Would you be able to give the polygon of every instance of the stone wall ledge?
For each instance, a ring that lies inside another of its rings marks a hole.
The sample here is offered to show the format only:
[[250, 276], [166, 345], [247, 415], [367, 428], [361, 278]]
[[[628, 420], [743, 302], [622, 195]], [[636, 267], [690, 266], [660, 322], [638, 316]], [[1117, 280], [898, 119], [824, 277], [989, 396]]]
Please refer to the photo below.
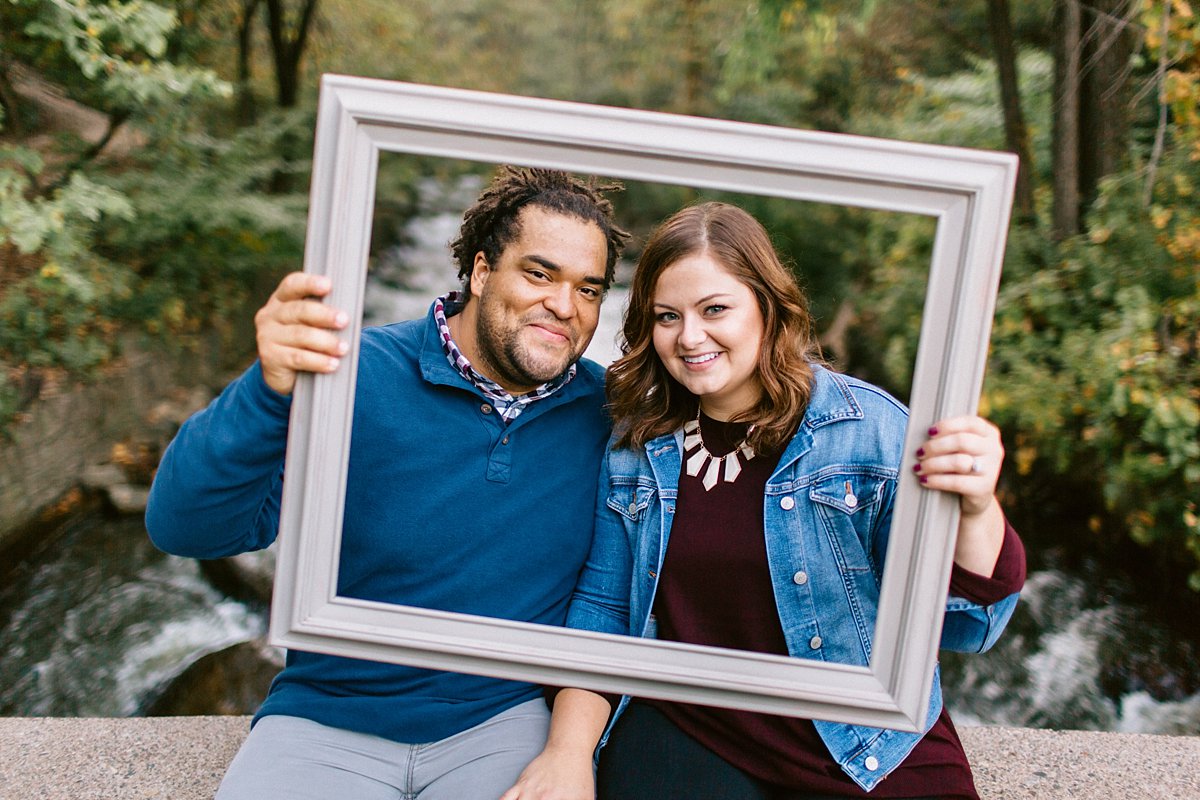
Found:
[[[226, 767], [247, 733], [249, 717], [81, 718], [0, 718], [0, 800], [123, 800], [135, 799], [206, 800], [212, 797]], [[1144, 800], [1200, 798], [1200, 737], [962, 726], [959, 731], [974, 768], [982, 800], [1056, 800], [1068, 798]]]

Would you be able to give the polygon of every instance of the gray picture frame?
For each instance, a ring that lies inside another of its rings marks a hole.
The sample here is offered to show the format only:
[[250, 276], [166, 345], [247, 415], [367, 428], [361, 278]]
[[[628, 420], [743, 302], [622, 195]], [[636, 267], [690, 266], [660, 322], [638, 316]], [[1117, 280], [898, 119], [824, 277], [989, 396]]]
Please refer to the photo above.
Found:
[[952, 563], [958, 508], [952, 495], [923, 490], [913, 474], [901, 475], [870, 666], [864, 667], [608, 635], [338, 597], [336, 586], [359, 335], [379, 152], [384, 151], [485, 162], [559, 168], [572, 172], [926, 215], [937, 220], [915, 367], [906, 450], [915, 451], [931, 422], [977, 409], [1018, 163], [1012, 154], [910, 143], [327, 74], [321, 81], [304, 269], [333, 279], [329, 303], [351, 313], [352, 350], [336, 374], [302, 377], [296, 387], [289, 432], [278, 559], [268, 638], [277, 646], [446, 670], [914, 731], [924, 722]]

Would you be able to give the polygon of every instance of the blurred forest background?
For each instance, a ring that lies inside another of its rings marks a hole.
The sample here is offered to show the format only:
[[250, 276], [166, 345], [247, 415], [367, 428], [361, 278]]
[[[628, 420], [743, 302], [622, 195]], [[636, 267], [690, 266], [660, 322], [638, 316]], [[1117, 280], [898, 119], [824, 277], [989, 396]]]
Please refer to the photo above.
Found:
[[[1187, 0], [746, 0], [159, 0], [0, 0], [0, 435], [12, 436], [42, 397], [116, 368], [130, 340], [185, 354], [219, 343], [231, 363], [245, 363], [254, 350], [244, 324], [281, 275], [301, 265], [318, 75], [333, 72], [926, 142], [1017, 152], [1022, 164], [981, 409], [1002, 427], [1008, 451], [1003, 498], [1036, 567], [1099, 563], [1130, 573], [1146, 601], [1193, 626], [1200, 607], [1200, 10]], [[907, 395], [933, 229], [922, 219], [766, 202], [753, 209], [792, 258], [812, 296], [824, 342], [838, 365]], [[380, 231], [418, 213], [418, 188], [435, 166], [394, 169], [381, 182]], [[682, 188], [634, 187], [617, 201], [620, 216], [640, 234], [690, 198]]]

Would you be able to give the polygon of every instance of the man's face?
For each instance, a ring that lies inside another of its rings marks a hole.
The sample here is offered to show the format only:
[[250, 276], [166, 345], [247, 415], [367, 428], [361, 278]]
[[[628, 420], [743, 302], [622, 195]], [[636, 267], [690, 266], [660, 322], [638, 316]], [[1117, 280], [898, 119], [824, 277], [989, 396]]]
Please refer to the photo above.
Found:
[[476, 254], [470, 285], [472, 295], [478, 303], [476, 368], [514, 394], [523, 394], [561, 375], [586, 349], [596, 329], [604, 288], [608, 244], [598, 225], [532, 205], [519, 213], [520, 235], [505, 248], [496, 264], [489, 264], [483, 253]]

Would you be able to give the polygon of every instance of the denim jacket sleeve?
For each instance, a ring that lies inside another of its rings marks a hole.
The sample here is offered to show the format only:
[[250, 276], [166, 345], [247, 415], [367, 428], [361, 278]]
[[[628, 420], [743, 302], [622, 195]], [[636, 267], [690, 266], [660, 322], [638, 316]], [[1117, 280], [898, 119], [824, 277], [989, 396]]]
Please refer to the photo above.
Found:
[[595, 523], [592, 546], [574, 593], [567, 617], [567, 627], [617, 634], [631, 634], [629, 612], [634, 559], [633, 547], [622, 522], [622, 515], [609, 504], [613, 450], [610, 443], [600, 471], [595, 510]]
[[[996, 643], [1014, 612], [1019, 598], [1019, 591], [991, 605], [983, 605], [952, 595], [947, 597], [940, 648], [958, 652], [979, 653], [987, 651]], [[895, 485], [888, 486], [887, 511], [881, 515], [873, 535], [873, 553], [885, 553], [893, 516], [892, 511], [894, 501]], [[877, 558], [872, 564], [877, 580], [881, 582], [883, 565]]]

